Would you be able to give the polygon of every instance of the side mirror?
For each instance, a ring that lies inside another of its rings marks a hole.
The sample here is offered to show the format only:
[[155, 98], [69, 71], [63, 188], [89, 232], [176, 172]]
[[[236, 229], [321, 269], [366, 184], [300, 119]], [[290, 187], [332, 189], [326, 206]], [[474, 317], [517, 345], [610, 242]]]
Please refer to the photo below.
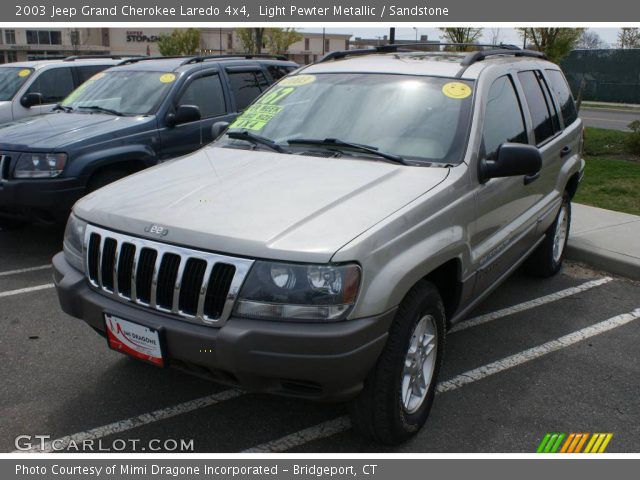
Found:
[[177, 107], [177, 108], [175, 113], [171, 113], [167, 115], [166, 120], [167, 125], [171, 127], [175, 126], [175, 125], [187, 123], [200, 120], [201, 118], [201, 113], [199, 107], [192, 105], [181, 105]]
[[539, 148], [529, 145], [514, 143], [504, 143], [499, 147], [495, 160], [482, 160], [480, 163], [479, 173], [480, 181], [484, 182], [492, 178], [519, 176], [523, 175], [535, 179], [539, 174], [542, 164], [542, 157]]
[[26, 108], [30, 108], [35, 105], [39, 105], [43, 103], [43, 95], [40, 93], [32, 92], [26, 94], [21, 98], [20, 102], [22, 106]]
[[214, 123], [211, 128], [211, 133], [214, 140], [216, 139], [224, 133], [229, 126], [229, 122], [224, 121], [220, 121]]

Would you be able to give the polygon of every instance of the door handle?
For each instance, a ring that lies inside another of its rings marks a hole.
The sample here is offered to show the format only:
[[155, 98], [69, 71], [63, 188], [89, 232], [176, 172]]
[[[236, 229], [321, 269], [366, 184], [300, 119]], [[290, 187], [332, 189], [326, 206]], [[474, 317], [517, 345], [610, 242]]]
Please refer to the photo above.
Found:
[[568, 146], [563, 147], [560, 152], [560, 157], [562, 158], [568, 155], [572, 152], [572, 150], [571, 146], [567, 145]]
[[530, 175], [525, 176], [523, 181], [524, 185], [527, 185], [533, 182], [539, 178], [540, 176], [540, 172], [537, 172], [536, 174]]

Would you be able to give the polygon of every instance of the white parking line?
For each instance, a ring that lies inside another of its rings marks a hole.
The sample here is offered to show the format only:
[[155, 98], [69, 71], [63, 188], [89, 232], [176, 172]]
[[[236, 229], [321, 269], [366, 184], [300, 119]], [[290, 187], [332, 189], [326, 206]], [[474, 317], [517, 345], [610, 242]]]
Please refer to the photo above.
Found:
[[590, 281], [580, 285], [563, 290], [499, 310], [472, 318], [461, 322], [454, 325], [448, 333], [452, 333], [460, 331], [486, 323], [500, 318], [524, 311], [549, 303], [583, 292], [592, 288], [606, 284], [613, 280], [610, 276]]
[[26, 293], [47, 289], [55, 287], [53, 283], [48, 283], [50, 284], [46, 284], [29, 287], [13, 290], [8, 291], [0, 292], [0, 298], [5, 297]]
[[[438, 384], [436, 393], [439, 394], [457, 389], [463, 386], [515, 367], [553, 352], [568, 347], [586, 339], [606, 332], [629, 323], [640, 318], [640, 307], [631, 312], [619, 315], [524, 351], [461, 374]], [[351, 427], [348, 417], [343, 416], [308, 428], [269, 442], [250, 448], [244, 452], [283, 452], [316, 440], [322, 439], [347, 430]]]
[[8, 271], [0, 272], [0, 277], [13, 275], [18, 274], [31, 272], [36, 271], [43, 270], [51, 268], [51, 264], [46, 264], [48, 265], [44, 265], [13, 270]]
[[[73, 443], [77, 444], [84, 441], [95, 440], [110, 435], [116, 434], [148, 424], [163, 420], [179, 415], [203, 408], [211, 406], [224, 401], [233, 399], [244, 394], [244, 392], [234, 389], [230, 389], [218, 393], [196, 399], [116, 422], [89, 430], [56, 439], [46, 443], [44, 449], [34, 447], [27, 452], [49, 452], [60, 450]], [[12, 453], [24, 453], [24, 450], [17, 450]]]

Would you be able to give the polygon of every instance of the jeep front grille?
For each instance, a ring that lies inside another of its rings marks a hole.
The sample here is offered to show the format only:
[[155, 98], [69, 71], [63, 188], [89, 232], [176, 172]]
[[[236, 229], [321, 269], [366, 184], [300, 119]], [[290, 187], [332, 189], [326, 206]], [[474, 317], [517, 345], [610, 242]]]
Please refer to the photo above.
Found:
[[221, 325], [228, 319], [240, 288], [254, 261], [180, 247], [109, 231], [89, 224], [86, 231], [84, 246], [86, 265], [86, 275], [92, 287], [114, 298], [178, 316], [189, 321], [214, 325]]

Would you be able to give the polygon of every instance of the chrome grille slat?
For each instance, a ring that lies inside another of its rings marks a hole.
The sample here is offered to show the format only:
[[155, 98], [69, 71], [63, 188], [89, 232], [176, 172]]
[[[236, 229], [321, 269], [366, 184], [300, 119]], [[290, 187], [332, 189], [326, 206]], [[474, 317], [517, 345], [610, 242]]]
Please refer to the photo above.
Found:
[[[121, 302], [129, 303], [171, 315], [188, 322], [217, 326], [223, 325], [230, 316], [239, 291], [254, 261], [176, 246], [114, 232], [90, 224], [86, 229], [84, 248], [86, 264], [86, 276], [91, 287], [103, 294]], [[105, 265], [113, 269], [112, 290], [104, 285], [102, 276], [103, 260], [106, 255]], [[207, 311], [207, 297], [217, 299], [219, 307]], [[211, 277], [216, 265], [226, 274], [212, 282]], [[105, 239], [109, 239], [109, 247], [115, 244], [115, 252], [105, 252]], [[141, 298], [150, 292], [148, 303]], [[159, 295], [165, 305], [171, 302], [170, 309], [161, 304]], [[130, 269], [130, 286], [126, 284]], [[140, 274], [141, 260], [145, 262]], [[160, 289], [167, 294], [161, 296]], [[183, 312], [181, 302], [186, 305]]]

